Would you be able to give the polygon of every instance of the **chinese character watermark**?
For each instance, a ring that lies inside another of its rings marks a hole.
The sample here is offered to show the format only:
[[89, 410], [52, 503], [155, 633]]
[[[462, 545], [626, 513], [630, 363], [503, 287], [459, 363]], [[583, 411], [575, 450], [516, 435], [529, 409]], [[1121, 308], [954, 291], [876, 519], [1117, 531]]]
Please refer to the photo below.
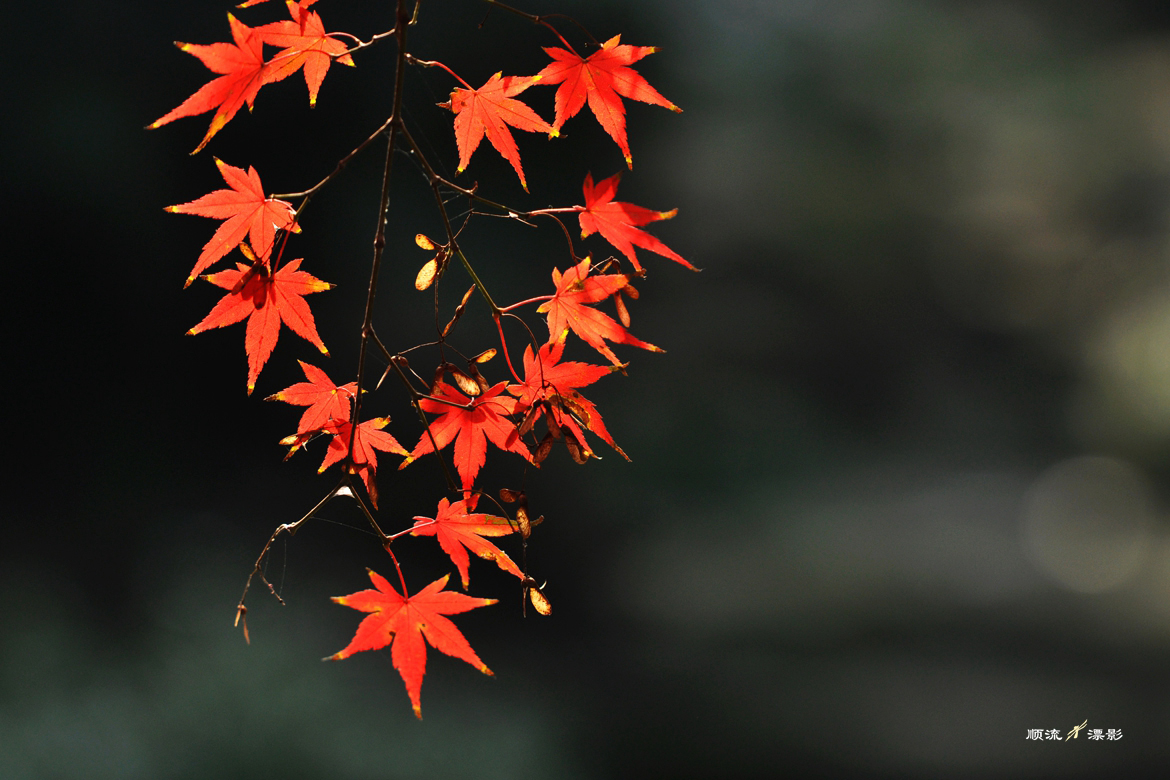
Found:
[[[1086, 739], [1094, 741], [1114, 741], [1122, 739], [1122, 729], [1110, 728], [1106, 729], [1100, 728], [1087, 729], [1087, 718], [1082, 724], [1075, 726], [1064, 736], [1063, 741], [1071, 739], [1077, 739], [1083, 729], [1086, 733]], [[1061, 741], [1061, 729], [1050, 729], [1036, 728], [1034, 729], [1027, 729], [1026, 740], [1041, 741]]]

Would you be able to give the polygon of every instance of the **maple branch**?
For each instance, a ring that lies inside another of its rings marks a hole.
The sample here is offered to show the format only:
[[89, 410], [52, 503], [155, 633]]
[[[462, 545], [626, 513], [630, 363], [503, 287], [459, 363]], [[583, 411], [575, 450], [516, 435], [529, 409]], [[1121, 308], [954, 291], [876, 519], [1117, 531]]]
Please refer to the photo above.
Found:
[[498, 316], [500, 309], [494, 302], [483, 283], [478, 276], [465, 256], [459, 248], [455, 246], [454, 250], [456, 254], [478, 290], [489, 306], [493, 313], [493, 317]]
[[[389, 538], [380, 527], [373, 515], [360, 496], [352, 487], [352, 483], [347, 475], [344, 479], [347, 483], [342, 489], [357, 502], [363, 513], [384, 546], [389, 544]], [[337, 494], [341, 494], [340, 490]]]
[[391, 117], [364, 141], [339, 161], [333, 171], [309, 189], [299, 192], [270, 195], [271, 198], [285, 200], [302, 197], [305, 199], [296, 213], [298, 218], [306, 206], [308, 201], [314, 194], [342, 172], [349, 162], [367, 147], [390, 127], [393, 121], [393, 117]]
[[237, 607], [234, 625], [238, 626], [243, 619], [245, 640], [250, 644], [250, 640], [247, 629], [245, 600], [253, 579], [258, 576], [281, 605], [285, 605], [284, 601], [264, 575], [262, 569], [263, 562], [275, 540], [283, 533], [293, 536], [299, 528], [330, 500], [344, 491], [353, 493], [349, 487], [347, 478], [343, 478], [333, 489], [302, 517], [293, 523], [286, 523], [277, 527], [264, 546], [249, 575]]
[[556, 221], [564, 233], [569, 246], [570, 255], [574, 262], [579, 262], [581, 258], [576, 255], [572, 237], [566, 226], [556, 215], [562, 213], [579, 213], [585, 209], [579, 206], [541, 209], [530, 211], [523, 211], [514, 209], [479, 195], [476, 189], [468, 189], [460, 186], [442, 177], [437, 177], [439, 183], [469, 198], [506, 212], [502, 216], [520, 221], [525, 224], [531, 224], [528, 219], [535, 216], [548, 216]]
[[476, 287], [489, 306], [494, 317], [498, 316], [499, 309], [458, 245], [456, 239], [456, 235], [451, 226], [445, 203], [440, 192], [440, 183], [444, 180], [437, 175], [419, 146], [405, 126], [401, 126], [401, 131], [408, 144], [412, 147], [428, 179], [446, 230], [451, 251], [458, 257], [472, 279]]
[[573, 48], [546, 19], [553, 18], [562, 18], [573, 24], [585, 34], [594, 45], [601, 46], [588, 30], [573, 18], [564, 14], [556, 14], [536, 15], [525, 12], [494, 0], [484, 0], [490, 5], [530, 20], [535, 24], [544, 26], [551, 30], [557, 37], [573, 54], [578, 54]]
[[430, 441], [432, 448], [440, 462], [449, 490], [454, 491], [458, 489], [455, 481], [445, 461], [441, 455], [428, 421], [420, 405], [419, 400], [424, 397], [429, 397], [417, 392], [410, 383], [400, 365], [400, 361], [407, 362], [401, 356], [397, 356], [400, 360], [392, 358], [390, 364], [398, 374], [411, 396], [411, 403], [423, 424], [424, 430]]
[[376, 293], [378, 274], [385, 247], [385, 229], [388, 218], [390, 191], [390, 178], [398, 129], [402, 128], [401, 115], [406, 59], [406, 28], [410, 18], [407, 14], [404, 0], [398, 0], [395, 29], [397, 33], [398, 51], [396, 62], [392, 112], [387, 122], [390, 131], [387, 145], [374, 246], [374, 253], [361, 332], [353, 413], [352, 418], [355, 422], [350, 431], [348, 450], [343, 471], [349, 471], [354, 462], [354, 444], [360, 415], [366, 356], [370, 337], [372, 333], [373, 305]]

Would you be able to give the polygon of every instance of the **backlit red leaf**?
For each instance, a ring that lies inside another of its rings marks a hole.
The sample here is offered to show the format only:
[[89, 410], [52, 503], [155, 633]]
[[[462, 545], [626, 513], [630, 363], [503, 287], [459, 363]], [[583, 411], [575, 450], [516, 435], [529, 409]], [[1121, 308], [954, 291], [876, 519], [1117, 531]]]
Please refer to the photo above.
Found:
[[186, 282], [187, 286], [206, 268], [230, 252], [247, 238], [252, 248], [263, 257], [268, 257], [273, 247], [277, 230], [299, 231], [292, 205], [285, 201], [266, 197], [256, 170], [250, 166], [247, 172], [216, 159], [216, 164], [229, 188], [217, 190], [190, 202], [167, 207], [168, 212], [191, 214], [224, 220], [204, 248]]
[[507, 126], [531, 132], [546, 132], [556, 136], [556, 130], [541, 118], [529, 107], [514, 97], [536, 82], [534, 77], [502, 77], [501, 73], [496, 73], [478, 90], [458, 88], [452, 92], [449, 107], [456, 114], [454, 126], [459, 157], [458, 172], [462, 172], [485, 135], [493, 146], [513, 166], [526, 192], [527, 186], [516, 144]]
[[178, 43], [180, 49], [199, 58], [209, 70], [222, 75], [203, 86], [177, 107], [147, 127], [153, 129], [179, 118], [198, 115], [212, 110], [216, 111], [205, 136], [193, 153], [200, 151], [210, 140], [238, 111], [245, 103], [251, 107], [263, 82], [262, 75], [265, 65], [262, 53], [262, 40], [255, 32], [228, 13], [228, 18], [234, 42], [205, 45]]
[[524, 442], [514, 435], [516, 425], [506, 417], [514, 413], [516, 405], [515, 398], [502, 394], [507, 386], [504, 382], [498, 383], [473, 400], [440, 380], [433, 393], [433, 397], [441, 400], [421, 399], [420, 406], [426, 413], [440, 415], [429, 426], [412, 452], [399, 468], [403, 468], [422, 455], [444, 448], [454, 440], [454, 464], [460, 475], [464, 492], [469, 493], [475, 478], [485, 461], [487, 442], [491, 441], [498, 448], [513, 452], [531, 461], [531, 455]]
[[421, 719], [420, 693], [426, 666], [426, 645], [466, 662], [485, 674], [493, 674], [479, 658], [454, 623], [445, 617], [496, 603], [495, 599], [474, 598], [457, 592], [443, 590], [450, 576], [445, 576], [412, 596], [400, 595], [385, 578], [369, 569], [369, 576], [376, 589], [369, 589], [331, 599], [336, 603], [370, 613], [359, 625], [353, 639], [344, 649], [324, 660], [342, 660], [360, 651], [375, 650], [391, 645], [391, 661], [403, 678], [415, 715]]
[[693, 270], [699, 270], [656, 238], [638, 227], [653, 221], [668, 219], [677, 214], [677, 209], [666, 212], [658, 212], [628, 203], [613, 201], [621, 174], [616, 174], [595, 185], [591, 174], [587, 174], [583, 187], [585, 205], [578, 216], [583, 238], [597, 232], [631, 261], [638, 274], [642, 274], [642, 268], [635, 254], [634, 246], [638, 246], [673, 260]]
[[347, 44], [326, 34], [320, 16], [315, 12], [307, 10], [314, 0], [304, 0], [300, 4], [289, 0], [287, 4], [292, 20], [277, 21], [254, 29], [264, 43], [284, 48], [268, 61], [262, 79], [265, 84], [281, 80], [303, 68], [310, 97], [310, 105], [315, 105], [319, 88], [333, 60], [352, 67], [354, 63], [347, 51]]
[[586, 258], [563, 274], [557, 269], [553, 270], [552, 277], [557, 290], [553, 298], [540, 306], [537, 311], [546, 314], [551, 341], [559, 339], [566, 329], [570, 329], [591, 346], [596, 349], [616, 366], [622, 365], [606, 342], [627, 344], [662, 353], [660, 348], [636, 338], [610, 317], [588, 305], [602, 301], [629, 285], [625, 274], [607, 274], [590, 276], [590, 259]]
[[356, 391], [356, 382], [352, 382], [340, 387], [336, 386], [323, 370], [303, 361], [298, 361], [308, 381], [295, 384], [271, 396], [267, 400], [274, 400], [308, 407], [303, 413], [297, 428], [297, 434], [305, 434], [322, 430], [332, 423], [348, 422], [350, 418], [352, 400]]
[[329, 354], [317, 333], [312, 313], [302, 296], [329, 289], [333, 286], [299, 270], [301, 259], [295, 259], [273, 273], [263, 266], [249, 266], [237, 262], [237, 270], [228, 270], [204, 276], [208, 281], [229, 291], [203, 320], [188, 331], [189, 335], [247, 320], [245, 344], [249, 367], [247, 390], [251, 393], [260, 372], [276, 344], [282, 322], [300, 336], [316, 346], [322, 353]]
[[446, 497], [440, 500], [435, 518], [414, 517], [415, 524], [411, 534], [415, 536], [436, 536], [441, 548], [448, 554], [460, 574], [464, 590], [468, 587], [469, 550], [485, 560], [494, 560], [501, 569], [523, 579], [523, 575], [512, 560], [500, 549], [482, 537], [486, 536], [495, 537], [507, 535], [517, 530], [508, 518], [473, 512], [479, 496], [450, 503]]
[[601, 125], [619, 146], [628, 165], [632, 168], [632, 158], [626, 136], [625, 110], [621, 97], [661, 106], [677, 112], [679, 108], [659, 94], [641, 75], [628, 66], [657, 50], [653, 47], [639, 47], [619, 44], [620, 36], [616, 36], [604, 43], [600, 49], [586, 58], [566, 49], [546, 46], [545, 51], [555, 60], [537, 75], [543, 84], [561, 84], [556, 93], [554, 128], [559, 131], [565, 121], [578, 113], [586, 102]]
[[374, 507], [377, 507], [377, 490], [375, 480], [377, 465], [376, 450], [407, 456], [407, 452], [393, 436], [381, 430], [388, 424], [390, 418], [375, 418], [359, 424], [355, 432], [350, 422], [338, 422], [330, 425], [325, 430], [333, 435], [318, 473], [322, 472], [332, 465], [341, 461], [348, 455], [351, 435], [354, 443], [353, 471], [362, 477]]
[[568, 330], [564, 330], [559, 338], [543, 346], [534, 354], [530, 345], [524, 352], [524, 384], [510, 384], [507, 391], [518, 398], [517, 414], [522, 414], [541, 403], [542, 415], [551, 410], [554, 424], [569, 428], [584, 446], [585, 440], [580, 425], [595, 433], [624, 458], [629, 459], [613, 440], [594, 404], [579, 393], [576, 388], [584, 387], [617, 370], [617, 366], [600, 366], [573, 361], [561, 362]]

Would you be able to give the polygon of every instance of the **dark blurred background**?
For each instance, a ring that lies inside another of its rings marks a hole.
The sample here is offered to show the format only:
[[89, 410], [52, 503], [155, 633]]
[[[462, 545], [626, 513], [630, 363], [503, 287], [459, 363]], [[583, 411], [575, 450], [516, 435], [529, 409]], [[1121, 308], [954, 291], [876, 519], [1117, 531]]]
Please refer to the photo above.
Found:
[[[26, 4], [8, 10], [2, 139], [11, 464], [0, 566], [0, 776], [7, 778], [397, 778], [806, 777], [1025, 778], [1119, 776], [1170, 765], [1170, 220], [1170, 14], [1138, 3], [863, 0], [621, 3], [552, 0], [525, 10], [572, 13], [598, 38], [662, 47], [637, 67], [683, 114], [627, 101], [635, 168], [623, 177], [619, 199], [680, 214], [652, 231], [703, 270], [699, 275], [647, 253], [632, 332], [668, 350], [663, 356], [618, 347], [632, 366], [587, 391], [632, 464], [595, 444], [603, 459], [577, 468], [562, 449], [526, 481], [534, 511], [545, 515], [527, 559], [555, 607], [551, 618], [521, 617], [515, 580], [474, 559], [471, 592], [502, 601], [458, 620], [495, 680], [432, 650], [417, 723], [386, 651], [320, 664], [347, 643], [361, 616], [327, 600], [367, 586], [363, 566], [393, 572], [353, 506], [338, 501], [273, 551], [266, 569], [286, 608], [258, 588], [249, 595], [251, 646], [230, 623], [247, 573], [273, 527], [301, 516], [333, 483], [315, 474], [322, 447], [282, 464], [277, 439], [293, 430], [299, 411], [261, 400], [301, 377], [294, 361], [316, 353], [286, 330], [252, 398], [246, 397], [242, 326], [185, 338], [219, 296], [209, 284], [181, 285], [216, 223], [162, 211], [223, 185], [211, 158], [258, 169], [268, 191], [299, 191], [320, 179], [388, 114], [391, 45], [363, 52], [356, 69], [334, 67], [310, 112], [301, 75], [269, 88], [194, 158], [210, 116], [142, 130], [209, 79], [205, 68], [170, 43], [227, 40], [224, 4]], [[333, 358], [322, 364], [338, 382], [352, 373], [376, 210], [380, 153], [371, 151], [315, 200], [291, 251], [338, 290], [309, 299]], [[625, 169], [617, 149], [585, 112], [555, 142], [517, 132], [532, 195], [485, 142], [459, 180], [522, 209], [580, 203], [580, 180]], [[529, 75], [545, 65], [550, 33], [468, 0], [425, 4], [411, 47], [481, 85], [493, 71]], [[426, 340], [434, 312], [410, 282], [427, 257], [410, 239], [442, 233], [415, 163], [400, 155], [377, 329], [395, 350]], [[549, 269], [567, 264], [559, 231], [483, 218], [472, 223], [463, 244], [503, 302], [550, 291]], [[408, 78], [409, 122], [447, 174], [454, 175], [448, 75], [428, 69]], [[380, 475], [386, 528], [432, 512], [443, 483], [432, 457], [398, 473], [387, 456]], [[368, 36], [391, 26], [389, 4], [319, 3], [327, 28]], [[407, 580], [416, 589], [451, 570], [430, 539], [399, 542]], [[392, 387], [368, 402], [409, 447], [420, 433]], [[458, 333], [468, 353], [491, 345], [485, 308], [473, 303]], [[1121, 740], [1028, 740], [1029, 729], [1068, 731], [1082, 721]], [[520, 460], [501, 454], [484, 474], [491, 484], [517, 486]], [[253, 26], [281, 16], [277, 4], [236, 12]], [[447, 313], [467, 286], [456, 268], [443, 287]], [[525, 99], [551, 119], [553, 89], [532, 88]]]

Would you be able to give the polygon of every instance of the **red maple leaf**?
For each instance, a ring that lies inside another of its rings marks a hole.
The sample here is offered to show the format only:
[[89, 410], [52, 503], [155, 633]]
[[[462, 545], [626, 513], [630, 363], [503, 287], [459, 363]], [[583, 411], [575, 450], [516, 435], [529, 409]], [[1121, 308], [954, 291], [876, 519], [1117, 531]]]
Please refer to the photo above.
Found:
[[635, 254], [634, 246], [638, 246], [673, 260], [692, 270], [699, 270], [655, 237], [638, 228], [647, 223], [671, 218], [677, 214], [677, 209], [664, 212], [658, 212], [628, 203], [613, 201], [621, 174], [616, 174], [594, 185], [591, 173], [586, 176], [583, 188], [585, 205], [578, 216], [583, 238], [597, 232], [631, 261], [638, 274], [642, 274], [643, 270]]
[[284, 229], [299, 232], [300, 228], [295, 221], [295, 212], [291, 204], [283, 200], [266, 198], [257, 172], [251, 165], [247, 172], [216, 159], [216, 165], [230, 189], [219, 189], [188, 203], [165, 207], [168, 212], [191, 214], [225, 220], [205, 246], [186, 282], [187, 286], [206, 268], [226, 255], [247, 237], [252, 247], [264, 257], [269, 255], [274, 244], [276, 231]]
[[482, 514], [473, 514], [479, 496], [472, 497], [451, 503], [445, 497], [440, 500], [435, 518], [416, 516], [414, 528], [410, 534], [414, 536], [436, 536], [442, 550], [448, 554], [460, 574], [464, 590], [468, 587], [469, 550], [485, 560], [494, 560], [501, 569], [523, 579], [523, 574], [516, 565], [502, 550], [482, 537], [487, 536], [495, 537], [507, 535], [517, 530], [508, 518]]
[[214, 109], [216, 112], [205, 136], [193, 153], [199, 152], [209, 141], [238, 111], [246, 102], [250, 109], [263, 82], [262, 75], [265, 65], [262, 52], [262, 41], [253, 29], [242, 24], [229, 13], [228, 18], [234, 42], [205, 45], [176, 43], [180, 49], [199, 58], [210, 71], [223, 75], [207, 83], [177, 107], [147, 127], [153, 129], [179, 118], [198, 115]]
[[294, 332], [312, 343], [324, 354], [329, 355], [317, 332], [312, 314], [302, 296], [330, 289], [332, 285], [299, 270], [301, 259], [295, 259], [273, 273], [261, 264], [250, 266], [237, 262], [237, 270], [228, 270], [203, 276], [210, 282], [229, 291], [202, 321], [188, 331], [189, 335], [247, 320], [245, 344], [249, 367], [247, 390], [249, 394], [254, 390], [256, 379], [278, 341], [281, 321]]
[[297, 434], [307, 434], [323, 430], [331, 423], [347, 422], [350, 420], [351, 402], [356, 392], [356, 382], [352, 382], [340, 387], [333, 382], [322, 369], [298, 360], [301, 367], [308, 381], [294, 384], [265, 400], [283, 401], [294, 405], [307, 406], [298, 424]]
[[392, 663], [402, 676], [416, 716], [421, 719], [420, 693], [426, 665], [426, 643], [448, 655], [465, 661], [485, 674], [493, 674], [475, 653], [461, 632], [446, 616], [497, 603], [495, 599], [476, 598], [444, 589], [450, 575], [433, 582], [413, 596], [400, 595], [387, 580], [369, 569], [369, 577], [377, 589], [364, 590], [343, 597], [332, 597], [334, 602], [371, 614], [362, 620], [352, 640], [344, 649], [324, 660], [342, 660], [360, 651], [380, 649], [390, 644]]
[[374, 478], [377, 466], [376, 450], [407, 456], [407, 452], [393, 436], [380, 430], [390, 422], [388, 417], [370, 419], [359, 424], [355, 431], [349, 421], [335, 422], [325, 427], [326, 431], [333, 434], [324, 459], [318, 470], [319, 474], [332, 465], [344, 459], [349, 454], [349, 443], [352, 435], [354, 442], [353, 471], [361, 476], [365, 484], [372, 503], [377, 508], [377, 490]]
[[[566, 329], [558, 339], [542, 346], [534, 356], [531, 346], [526, 347], [523, 359], [524, 363], [525, 380], [523, 384], [510, 384], [507, 391], [518, 398], [517, 414], [522, 414], [543, 402], [541, 414], [551, 412], [555, 425], [569, 428], [583, 446], [587, 446], [578, 421], [601, 438], [624, 458], [630, 459], [613, 440], [594, 404], [577, 392], [577, 388], [584, 387], [617, 370], [617, 366], [601, 366], [571, 361], [561, 363], [567, 334]], [[588, 455], [594, 454], [585, 449]]]
[[270, 23], [254, 29], [264, 43], [284, 48], [268, 61], [263, 77], [264, 84], [282, 80], [303, 67], [310, 98], [310, 106], [315, 105], [319, 88], [333, 60], [352, 67], [355, 63], [347, 52], [347, 44], [326, 34], [320, 15], [307, 9], [316, 0], [304, 0], [300, 3], [287, 0], [286, 4], [292, 19]]
[[420, 456], [445, 447], [455, 439], [454, 464], [461, 477], [465, 494], [469, 494], [475, 477], [486, 460], [486, 445], [489, 440], [498, 448], [513, 452], [531, 461], [531, 455], [524, 442], [514, 435], [516, 427], [506, 416], [515, 413], [516, 400], [503, 394], [506, 382], [499, 383], [473, 399], [466, 396], [440, 380], [433, 391], [433, 397], [441, 400], [421, 399], [420, 406], [426, 413], [441, 415], [431, 422], [414, 449], [399, 468], [404, 468]]
[[587, 305], [604, 300], [628, 285], [628, 277], [623, 274], [608, 274], [589, 276], [590, 260], [586, 257], [578, 265], [570, 267], [564, 274], [554, 268], [552, 278], [557, 290], [553, 298], [540, 306], [537, 311], [546, 314], [551, 340], [559, 339], [567, 327], [617, 366], [623, 366], [605, 342], [623, 343], [656, 352], [664, 352], [661, 348], [635, 338], [623, 327], [607, 315]]
[[620, 147], [628, 166], [632, 168], [632, 159], [626, 136], [625, 109], [621, 97], [661, 106], [677, 112], [682, 110], [662, 96], [639, 74], [628, 66], [658, 50], [654, 47], [639, 47], [619, 44], [620, 36], [615, 36], [604, 43], [600, 49], [587, 58], [565, 49], [550, 46], [543, 49], [555, 60], [536, 76], [545, 84], [560, 84], [555, 97], [554, 129], [559, 131], [565, 121], [578, 113], [586, 102], [601, 125]]
[[557, 130], [543, 120], [529, 107], [514, 97], [536, 82], [534, 77], [502, 77], [501, 73], [496, 73], [479, 89], [456, 88], [452, 91], [449, 103], [443, 105], [455, 113], [454, 127], [459, 157], [458, 172], [462, 172], [485, 135], [491, 144], [514, 168], [526, 192], [527, 187], [516, 143], [507, 126], [531, 132], [546, 132], [557, 136]]

